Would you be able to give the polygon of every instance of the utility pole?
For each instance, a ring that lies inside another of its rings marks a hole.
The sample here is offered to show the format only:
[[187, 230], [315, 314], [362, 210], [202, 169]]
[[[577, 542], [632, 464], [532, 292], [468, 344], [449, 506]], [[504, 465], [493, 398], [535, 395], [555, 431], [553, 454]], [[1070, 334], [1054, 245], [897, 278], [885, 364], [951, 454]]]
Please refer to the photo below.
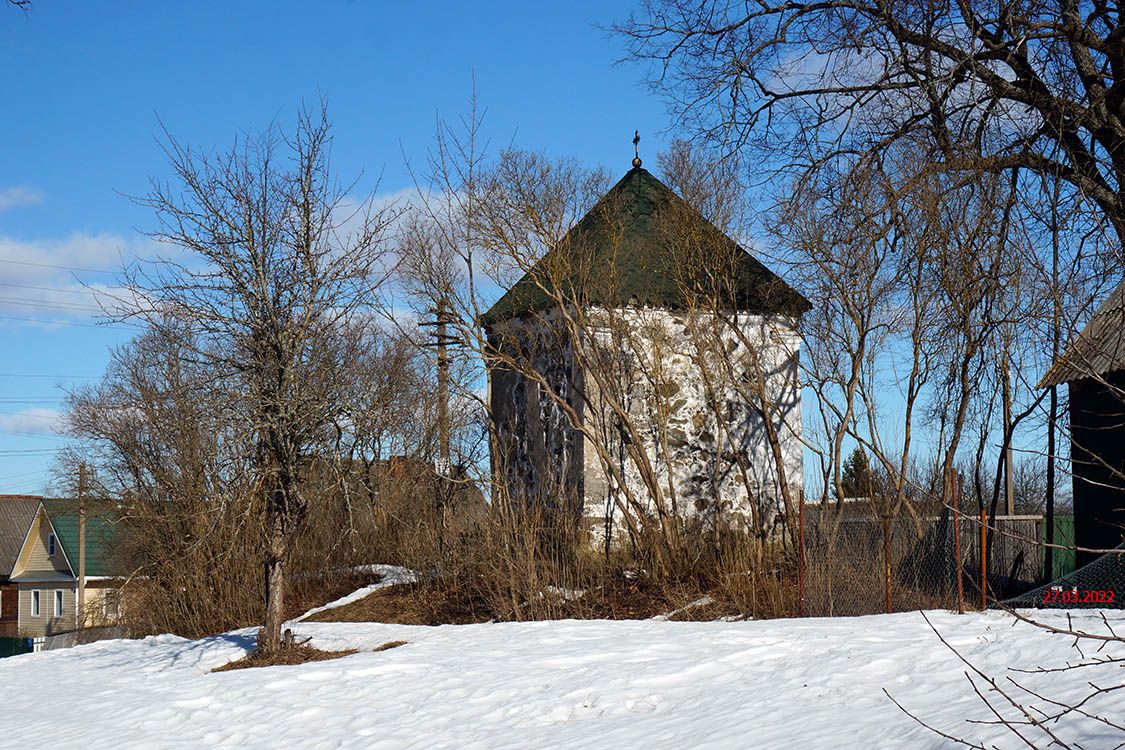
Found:
[[1007, 516], [1015, 515], [1014, 481], [1013, 473], [1012, 422], [1012, 406], [1009, 363], [1006, 351], [1001, 364], [1003, 419], [1003, 425], [1005, 441], [1004, 448], [1005, 482], [1005, 510]]
[[961, 551], [960, 506], [961, 478], [955, 470], [950, 478], [952, 485], [952, 507], [954, 562], [954, 570], [955, 576], [957, 609], [959, 614], [964, 614], [963, 575], [963, 561]]
[[449, 411], [450, 354], [449, 347], [458, 343], [458, 338], [449, 334], [448, 327], [453, 321], [452, 313], [449, 308], [448, 297], [443, 294], [432, 311], [435, 316], [434, 320], [422, 322], [419, 326], [435, 328], [430, 340], [425, 345], [436, 350], [437, 358], [437, 388], [439, 460], [438, 474], [449, 476], [451, 472], [451, 429]]
[[439, 449], [443, 474], [449, 477], [451, 470], [451, 432], [449, 412], [449, 386], [450, 364], [447, 327], [449, 314], [445, 298], [443, 297], [437, 309], [437, 319], [436, 336], [438, 344], [437, 351], [438, 406], [439, 430]]
[[76, 622], [76, 627], [80, 628], [84, 627], [85, 621], [86, 555], [85, 545], [86, 517], [85, 495], [87, 482], [85, 462], [80, 462], [78, 473], [78, 576], [77, 603], [75, 616]]
[[987, 578], [988, 563], [987, 544], [988, 528], [987, 530], [988, 512], [986, 509], [982, 508], [980, 512], [980, 532], [979, 549], [980, 557], [979, 561], [980, 565], [980, 607], [982, 611], [987, 609], [987, 593], [988, 589]]
[[456, 322], [450, 309], [448, 288], [439, 295], [433, 310], [434, 320], [420, 323], [422, 327], [432, 327], [431, 340], [424, 345], [437, 351], [438, 448], [439, 452], [435, 490], [435, 499], [440, 517], [438, 545], [441, 556], [445, 557], [445, 531], [448, 525], [450, 506], [453, 496], [453, 468], [451, 464], [451, 430], [449, 410], [449, 400], [450, 362], [449, 347], [458, 345], [458, 338], [449, 334], [449, 326]]

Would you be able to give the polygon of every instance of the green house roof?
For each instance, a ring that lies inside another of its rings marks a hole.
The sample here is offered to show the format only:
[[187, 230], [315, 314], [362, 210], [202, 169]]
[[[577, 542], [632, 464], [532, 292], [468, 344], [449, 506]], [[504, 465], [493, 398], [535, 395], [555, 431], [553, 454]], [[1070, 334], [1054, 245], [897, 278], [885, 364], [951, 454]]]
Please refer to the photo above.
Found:
[[[86, 536], [85, 545], [86, 561], [85, 572], [87, 576], [112, 576], [120, 573], [114, 565], [112, 556], [117, 536], [117, 519], [114, 505], [105, 501], [87, 500], [86, 505]], [[44, 499], [41, 504], [50, 520], [58, 541], [62, 546], [67, 559], [72, 567], [72, 571], [77, 577], [79, 562], [79, 502], [75, 499]]]
[[800, 315], [811, 307], [806, 299], [728, 237], [648, 171], [635, 166], [586, 215], [481, 317], [486, 326], [523, 314], [555, 306], [559, 299], [581, 305], [638, 305], [683, 310], [702, 291], [725, 308], [759, 314]]

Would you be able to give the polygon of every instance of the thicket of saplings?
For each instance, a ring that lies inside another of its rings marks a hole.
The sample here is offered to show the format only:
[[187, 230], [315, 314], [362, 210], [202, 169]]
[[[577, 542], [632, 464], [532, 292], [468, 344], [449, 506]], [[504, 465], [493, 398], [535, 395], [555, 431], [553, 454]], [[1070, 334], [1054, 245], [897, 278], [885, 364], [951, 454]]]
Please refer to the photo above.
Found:
[[[262, 550], [262, 512], [257, 502], [153, 503], [126, 500], [117, 553], [130, 578], [123, 591], [125, 624], [133, 635], [176, 633], [189, 638], [262, 624], [265, 608], [266, 583]], [[337, 492], [310, 498], [308, 517], [287, 561], [291, 572], [285, 601], [290, 616], [296, 616], [310, 608], [350, 592], [375, 579], [359, 567], [371, 561], [369, 547], [376, 537], [373, 518], [358, 513], [353, 524], [349, 524], [346, 498]]]
[[[367, 566], [373, 563], [397, 564], [419, 573], [418, 582], [386, 589], [364, 601], [337, 609], [323, 619], [373, 620], [421, 624], [569, 618], [644, 618], [671, 613], [674, 619], [709, 620], [724, 616], [772, 617], [796, 614], [796, 558], [790, 548], [721, 524], [682, 521], [661, 531], [655, 519], [643, 519], [634, 535], [620, 530], [610, 545], [595, 540], [576, 514], [513, 502], [488, 504], [474, 485], [454, 483], [423, 471], [419, 477], [387, 477], [365, 490], [344, 489], [334, 480], [308, 490], [308, 513], [288, 560], [290, 587], [285, 605], [291, 618], [379, 579]], [[124, 613], [134, 635], [171, 632], [193, 638], [262, 623], [265, 596], [259, 510], [244, 503], [137, 503], [127, 508], [121, 552], [134, 572]]]
[[[486, 503], [479, 481], [440, 479], [424, 460], [398, 462], [352, 463], [351, 476], [320, 470], [304, 480], [308, 511], [288, 558], [287, 612], [291, 618], [378, 580], [371, 563], [398, 565], [418, 573], [418, 580], [320, 616], [324, 619], [369, 620], [424, 624], [571, 618], [644, 618], [671, 613], [675, 619], [710, 620], [725, 616], [762, 618], [798, 615], [797, 521], [767, 533], [753, 534], [733, 517], [726, 523], [698, 518], [634, 518], [628, 525], [620, 519], [608, 545], [603, 526], [572, 512], [514, 501]], [[229, 501], [184, 491], [174, 499], [126, 502], [120, 553], [131, 575], [124, 612], [134, 634], [173, 632], [193, 637], [261, 624], [265, 597], [262, 514], [249, 487], [240, 492], [228, 487]], [[805, 614], [836, 614], [882, 610], [884, 565], [879, 508], [865, 503], [832, 503], [806, 511]], [[909, 550], [925, 548], [933, 529], [925, 519], [941, 516], [940, 503], [907, 502], [894, 527], [895, 564]], [[949, 606], [949, 592], [910, 589], [909, 582], [894, 579], [895, 607]], [[934, 497], [938, 476], [914, 476], [923, 497]], [[876, 499], [884, 493], [869, 486], [864, 494]]]

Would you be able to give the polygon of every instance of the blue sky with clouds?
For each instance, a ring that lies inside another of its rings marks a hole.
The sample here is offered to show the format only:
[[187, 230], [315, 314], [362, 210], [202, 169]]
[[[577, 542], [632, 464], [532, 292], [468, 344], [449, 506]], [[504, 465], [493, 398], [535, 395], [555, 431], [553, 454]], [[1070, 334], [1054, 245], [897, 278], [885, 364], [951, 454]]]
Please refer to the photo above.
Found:
[[122, 261], [152, 251], [141, 231], [152, 226], [150, 213], [125, 197], [145, 192], [149, 178], [168, 176], [158, 139], [160, 120], [182, 143], [221, 148], [241, 131], [289, 121], [299, 104], [326, 97], [335, 127], [334, 162], [344, 177], [362, 176], [357, 189], [391, 194], [411, 186], [402, 155], [423, 159], [439, 116], [454, 119], [465, 113], [474, 78], [491, 143], [541, 149], [624, 172], [629, 166], [633, 128], [643, 131], [642, 151], [652, 156], [667, 143], [669, 122], [662, 102], [641, 85], [644, 70], [614, 63], [622, 54], [621, 43], [600, 28], [628, 14], [628, 2], [464, 3], [292, 2], [36, 2], [29, 14], [0, 5], [0, 60], [5, 117], [0, 118], [0, 413], [0, 493], [43, 491], [55, 451], [65, 441], [55, 434], [64, 388], [93, 381], [103, 370], [110, 350], [136, 332], [126, 327], [98, 327], [89, 286], [111, 286]]

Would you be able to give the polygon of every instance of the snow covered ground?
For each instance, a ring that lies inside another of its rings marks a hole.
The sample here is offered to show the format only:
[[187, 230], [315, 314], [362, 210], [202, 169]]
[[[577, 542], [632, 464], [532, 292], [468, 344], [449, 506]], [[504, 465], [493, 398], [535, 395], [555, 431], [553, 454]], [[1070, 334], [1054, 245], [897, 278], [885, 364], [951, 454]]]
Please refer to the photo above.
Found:
[[[253, 644], [249, 630], [193, 642], [170, 636], [106, 642], [0, 660], [2, 747], [104, 748], [668, 748], [933, 748], [952, 744], [918, 725], [894, 705], [884, 690], [924, 721], [953, 735], [1004, 748], [1024, 746], [1000, 726], [968, 723], [993, 719], [965, 679], [966, 666], [934, 635], [919, 613], [852, 618], [700, 623], [656, 621], [565, 621], [430, 627], [356, 623], [294, 623], [295, 633], [326, 649], [359, 648], [362, 652], [340, 659], [296, 666], [209, 673], [212, 668], [243, 655]], [[1046, 633], [996, 612], [959, 616], [937, 611], [928, 615], [945, 638], [976, 666], [997, 677], [1010, 677], [1055, 699], [1074, 700], [1088, 693], [1087, 683], [1122, 684], [1125, 672], [1120, 666], [1098, 666], [1067, 673], [1019, 674], [1005, 668], [1057, 667], [1080, 658], [1071, 638]], [[1087, 748], [1113, 747], [1124, 738], [1100, 722], [1071, 714], [1053, 730]], [[1125, 717], [1124, 689], [1083, 706], [1118, 721]], [[1097, 612], [1074, 613], [1075, 626], [1105, 632]], [[371, 649], [394, 639], [408, 644], [375, 654]], [[1125, 631], [1122, 612], [1106, 612], [1115, 628]], [[1056, 625], [1066, 624], [1064, 611], [1045, 614]], [[1119, 644], [1100, 654], [1125, 656]]]

